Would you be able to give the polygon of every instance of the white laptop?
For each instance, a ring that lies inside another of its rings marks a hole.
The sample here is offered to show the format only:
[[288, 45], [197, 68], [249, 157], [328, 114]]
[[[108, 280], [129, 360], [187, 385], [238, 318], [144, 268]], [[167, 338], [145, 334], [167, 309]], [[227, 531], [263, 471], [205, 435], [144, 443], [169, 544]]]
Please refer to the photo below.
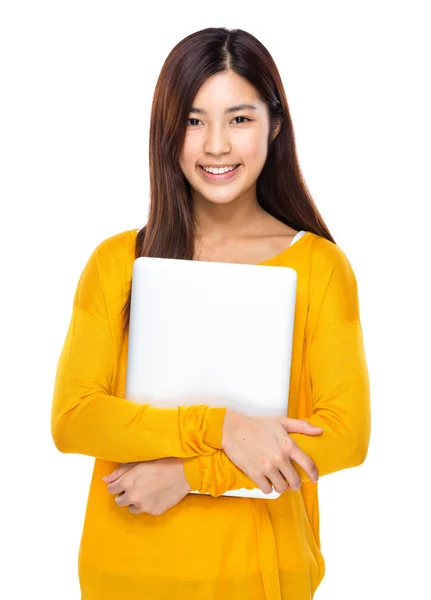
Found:
[[[205, 404], [212, 407], [226, 407], [248, 415], [287, 416], [297, 280], [297, 274], [294, 269], [286, 267], [143, 257], [138, 257], [133, 265], [126, 387], [126, 399], [159, 407], [172, 407]], [[275, 490], [265, 495], [259, 488], [228, 491], [223, 495], [270, 499], [280, 497]]]

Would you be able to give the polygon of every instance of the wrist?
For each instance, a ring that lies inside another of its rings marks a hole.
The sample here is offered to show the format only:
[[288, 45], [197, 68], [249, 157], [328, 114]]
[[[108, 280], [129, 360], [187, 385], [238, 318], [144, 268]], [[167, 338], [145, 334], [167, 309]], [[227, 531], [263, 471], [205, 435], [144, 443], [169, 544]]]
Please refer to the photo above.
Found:
[[231, 433], [233, 427], [235, 427], [235, 423], [237, 419], [240, 414], [233, 410], [227, 408], [226, 414], [223, 425], [221, 448], [224, 451], [226, 451], [226, 447], [228, 446]]

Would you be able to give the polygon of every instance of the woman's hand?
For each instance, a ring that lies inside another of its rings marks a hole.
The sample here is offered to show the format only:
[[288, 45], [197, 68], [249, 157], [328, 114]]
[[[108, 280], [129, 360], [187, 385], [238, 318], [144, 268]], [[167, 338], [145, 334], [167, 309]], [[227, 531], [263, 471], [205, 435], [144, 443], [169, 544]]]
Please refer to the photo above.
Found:
[[158, 515], [162, 514], [182, 500], [191, 490], [184, 473], [182, 458], [164, 458], [159, 460], [131, 463], [123, 463], [112, 473], [103, 479], [109, 482], [108, 491], [112, 494], [118, 494], [115, 500], [119, 507], [129, 506], [129, 513], [134, 514], [140, 514], [144, 512], [153, 515]]
[[251, 417], [228, 409], [224, 420], [222, 446], [224, 451], [232, 462], [257, 484], [264, 493], [272, 493], [271, 482], [277, 492], [282, 493], [288, 488], [285, 478], [293, 491], [300, 490], [301, 482], [300, 476], [290, 461], [293, 460], [306, 471], [312, 481], [316, 482], [318, 478], [318, 472], [313, 460], [305, 454], [289, 436], [288, 432], [303, 433], [307, 435], [319, 435], [323, 430], [312, 425], [305, 420], [293, 419], [285, 417], [265, 417], [261, 416]]

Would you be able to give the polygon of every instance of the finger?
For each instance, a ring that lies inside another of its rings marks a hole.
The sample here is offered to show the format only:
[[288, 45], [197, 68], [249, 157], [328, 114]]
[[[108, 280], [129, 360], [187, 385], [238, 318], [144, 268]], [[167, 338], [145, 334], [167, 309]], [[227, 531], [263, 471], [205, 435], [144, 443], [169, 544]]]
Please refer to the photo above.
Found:
[[280, 494], [284, 493], [288, 489], [288, 485], [278, 468], [272, 470], [266, 475], [270, 480], [275, 490]]
[[318, 480], [318, 471], [316, 466], [313, 460], [298, 447], [297, 444], [294, 444], [290, 452], [290, 459], [297, 463], [308, 475], [315, 484]]
[[298, 491], [301, 486], [301, 479], [298, 473], [291, 463], [290, 460], [286, 460], [286, 463], [280, 467], [280, 471], [288, 483], [291, 490], [294, 491]]
[[288, 433], [303, 433], [309, 435], [316, 435], [320, 434], [323, 430], [323, 428], [315, 426], [304, 419], [293, 419], [286, 417], [281, 417], [280, 421], [283, 426]]
[[132, 504], [131, 504], [128, 509], [131, 514], [133, 514], [137, 515], [142, 513], [143, 511], [140, 510], [136, 505]]
[[113, 471], [113, 472], [102, 478], [105, 482], [112, 482], [119, 478], [123, 474], [124, 470], [125, 469], [119, 468], [118, 468]]
[[124, 492], [120, 494], [115, 498], [116, 505], [120, 507], [124, 507], [129, 505], [129, 497], [127, 493], [125, 492]]
[[136, 463], [120, 463], [119, 467], [116, 468], [113, 472], [108, 475], [101, 478], [105, 481], [112, 482], [119, 478], [123, 474], [132, 468]]
[[109, 493], [113, 494], [117, 494], [121, 492], [125, 491], [125, 487], [124, 480], [121, 478], [107, 485], [107, 489]]
[[269, 494], [273, 491], [273, 487], [272, 485], [265, 476], [261, 476], [259, 477], [255, 477], [253, 480], [263, 493], [268, 494]]
[[121, 478], [121, 473], [117, 473], [116, 469], [114, 472], [108, 475], [103, 477], [103, 481], [108, 482], [112, 482], [116, 481], [120, 476]]

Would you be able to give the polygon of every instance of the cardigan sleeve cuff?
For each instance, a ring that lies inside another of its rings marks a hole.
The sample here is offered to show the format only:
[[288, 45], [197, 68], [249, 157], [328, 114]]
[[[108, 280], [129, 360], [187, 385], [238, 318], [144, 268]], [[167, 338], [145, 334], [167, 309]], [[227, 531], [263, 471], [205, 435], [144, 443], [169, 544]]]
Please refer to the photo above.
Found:
[[182, 459], [183, 461], [184, 473], [187, 481], [192, 491], [199, 491], [202, 485], [202, 474], [199, 468], [198, 458], [196, 455], [195, 457]]
[[227, 409], [228, 408], [225, 407], [221, 408], [208, 408], [208, 415], [207, 424], [203, 438], [204, 443], [213, 448], [218, 449], [222, 449], [223, 427]]

